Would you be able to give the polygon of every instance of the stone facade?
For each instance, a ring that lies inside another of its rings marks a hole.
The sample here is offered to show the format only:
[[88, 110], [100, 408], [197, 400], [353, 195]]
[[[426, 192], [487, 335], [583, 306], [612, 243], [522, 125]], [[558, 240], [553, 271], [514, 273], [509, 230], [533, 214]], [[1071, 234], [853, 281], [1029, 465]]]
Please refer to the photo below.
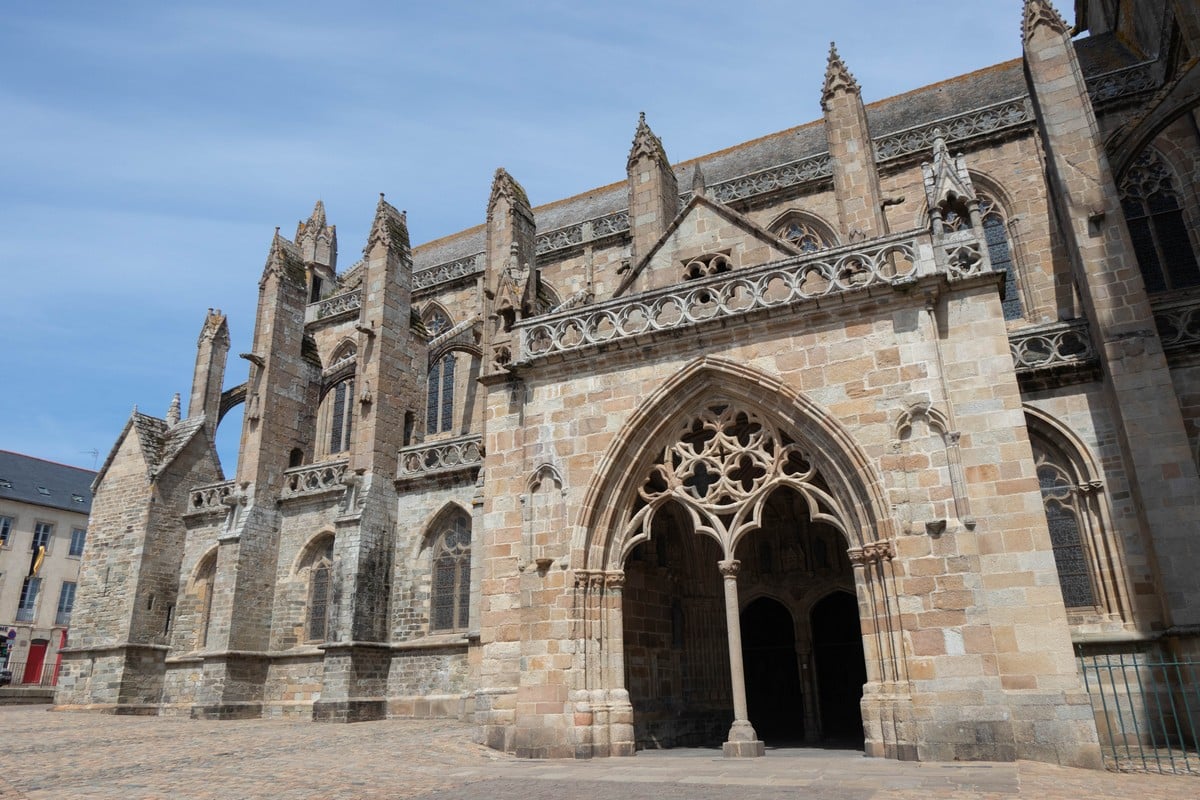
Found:
[[[213, 718], [295, 716], [330, 722], [443, 714], [471, 718], [487, 745], [531, 757], [623, 756], [645, 747], [722, 743], [727, 756], [761, 756], [765, 741], [860, 741], [869, 755], [918, 760], [1025, 759], [1098, 767], [1100, 734], [1076, 659], [1109, 651], [1195, 653], [1199, 648], [1197, 432], [1200, 428], [1197, 87], [1200, 39], [1189, 3], [1160, 1], [1147, 19], [1084, 2], [1078, 13], [1093, 35], [1075, 40], [1048, 2], [1028, 0], [1023, 11], [1023, 58], [865, 107], [851, 71], [832, 48], [822, 93], [823, 120], [674, 166], [643, 116], [636, 128], [625, 181], [536, 209], [511, 174], [496, 171], [483, 226], [412, 248], [405, 217], [381, 197], [362, 261], [339, 273], [335, 233], [320, 202], [291, 240], [275, 234], [263, 275], [248, 383], [222, 388], [229, 339], [224, 315], [210, 311], [202, 330], [188, 416], [134, 414], [100, 474], [72, 641], [57, 698], [62, 707]], [[244, 405], [237, 474], [226, 479], [212, 445], [222, 415]]]

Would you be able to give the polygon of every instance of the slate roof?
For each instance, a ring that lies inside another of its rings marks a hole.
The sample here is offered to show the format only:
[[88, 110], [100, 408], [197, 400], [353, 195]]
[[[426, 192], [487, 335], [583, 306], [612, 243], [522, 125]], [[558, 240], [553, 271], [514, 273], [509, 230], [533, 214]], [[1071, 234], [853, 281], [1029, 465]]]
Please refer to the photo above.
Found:
[[[869, 104], [866, 109], [871, 135], [876, 138], [1027, 95], [1022, 60], [1018, 58]], [[694, 163], [699, 162], [708, 186], [826, 152], [828, 148], [822, 120], [817, 120], [674, 165], [680, 187], [690, 186]], [[538, 230], [544, 232], [622, 210], [628, 205], [625, 179], [615, 183], [533, 208]], [[414, 269], [418, 271], [479, 253], [485, 249], [486, 226], [480, 225], [413, 248]], [[1085, 75], [1096, 75], [1138, 63], [1139, 59], [1112, 34], [1083, 37], [1074, 43]]]
[[97, 482], [107, 471], [131, 429], [136, 433], [146, 464], [148, 476], [152, 478], [172, 462], [203, 426], [205, 416], [199, 415], [181, 420], [173, 427], [168, 427], [166, 420], [141, 413], [135, 410], [117, 439], [99, 473], [92, 473]]
[[91, 484], [96, 475], [95, 471], [69, 466], [8, 451], [0, 450], [0, 498], [46, 507], [89, 514], [92, 500]]

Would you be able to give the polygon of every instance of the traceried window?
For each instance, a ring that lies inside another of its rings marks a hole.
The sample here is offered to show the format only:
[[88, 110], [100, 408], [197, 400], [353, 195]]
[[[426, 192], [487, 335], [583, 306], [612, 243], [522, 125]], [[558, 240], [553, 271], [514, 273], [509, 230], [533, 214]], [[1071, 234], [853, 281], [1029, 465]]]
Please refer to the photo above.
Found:
[[1171, 171], [1155, 150], [1147, 148], [1133, 163], [1121, 184], [1122, 204], [1134, 248], [1147, 290], [1151, 293], [1200, 285], [1200, 272], [1184, 218], [1182, 199]]
[[443, 529], [434, 540], [432, 552], [432, 573], [430, 629], [436, 631], [465, 630], [469, 623], [470, 585], [470, 556], [471, 540], [470, 521], [465, 513], [457, 513], [447, 521]]
[[1039, 437], [1031, 433], [1031, 443], [1057, 570], [1065, 604], [1069, 608], [1092, 607], [1098, 604], [1084, 539], [1083, 516], [1088, 512], [1079, 503], [1079, 492], [1066, 458]]
[[[977, 193], [984, 236], [993, 270], [1005, 273], [1004, 299], [1002, 303], [1003, 313], [1006, 320], [1022, 319], [1023, 312], [1013, 255], [1013, 249], [1008, 232], [1007, 222], [1002, 210], [993, 198], [984, 193]], [[947, 231], [955, 231], [970, 226], [970, 221], [961, 213], [951, 210], [944, 214], [944, 226]]]
[[312, 546], [312, 551], [308, 559], [308, 589], [305, 622], [305, 640], [309, 642], [318, 642], [325, 641], [329, 632], [329, 617], [332, 605], [332, 569], [334, 540], [333, 536], [325, 536]]
[[354, 378], [348, 378], [335, 385], [330, 391], [331, 399], [329, 413], [329, 429], [328, 452], [332, 454], [340, 453], [350, 448], [352, 439], [353, 425]]
[[809, 253], [816, 252], [831, 246], [829, 239], [810, 223], [797, 219], [792, 219], [785, 222], [779, 229], [777, 235], [796, 246], [802, 253]]

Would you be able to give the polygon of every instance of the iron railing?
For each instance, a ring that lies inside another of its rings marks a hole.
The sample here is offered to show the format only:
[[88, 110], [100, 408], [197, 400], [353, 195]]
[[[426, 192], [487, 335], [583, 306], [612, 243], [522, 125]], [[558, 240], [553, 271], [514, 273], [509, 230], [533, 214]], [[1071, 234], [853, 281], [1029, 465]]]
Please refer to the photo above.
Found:
[[1152, 651], [1079, 655], [1079, 665], [1094, 708], [1105, 765], [1110, 770], [1125, 772], [1151, 772], [1200, 775], [1200, 754], [1197, 749], [1200, 726], [1200, 661], [1164, 657]]
[[[26, 660], [10, 660], [7, 665], [0, 666], [0, 687], [9, 686], [16, 688], [41, 686], [46, 687], [56, 685], [58, 673], [57, 655], [44, 661], [39, 675], [35, 676], [26, 676]], [[26, 677], [31, 677], [34, 679], [26, 681]]]

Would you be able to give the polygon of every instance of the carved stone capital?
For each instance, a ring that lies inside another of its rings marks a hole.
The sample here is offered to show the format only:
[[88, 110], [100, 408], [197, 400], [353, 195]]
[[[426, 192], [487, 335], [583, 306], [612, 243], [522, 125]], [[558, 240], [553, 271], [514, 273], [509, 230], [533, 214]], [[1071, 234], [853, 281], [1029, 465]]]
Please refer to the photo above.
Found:
[[728, 559], [717, 562], [719, 569], [723, 577], [727, 579], [737, 577], [740, 570], [740, 561], [735, 559]]
[[624, 588], [625, 578], [625, 574], [623, 570], [616, 570], [605, 573], [604, 577], [606, 587], [611, 591], [619, 591]]

